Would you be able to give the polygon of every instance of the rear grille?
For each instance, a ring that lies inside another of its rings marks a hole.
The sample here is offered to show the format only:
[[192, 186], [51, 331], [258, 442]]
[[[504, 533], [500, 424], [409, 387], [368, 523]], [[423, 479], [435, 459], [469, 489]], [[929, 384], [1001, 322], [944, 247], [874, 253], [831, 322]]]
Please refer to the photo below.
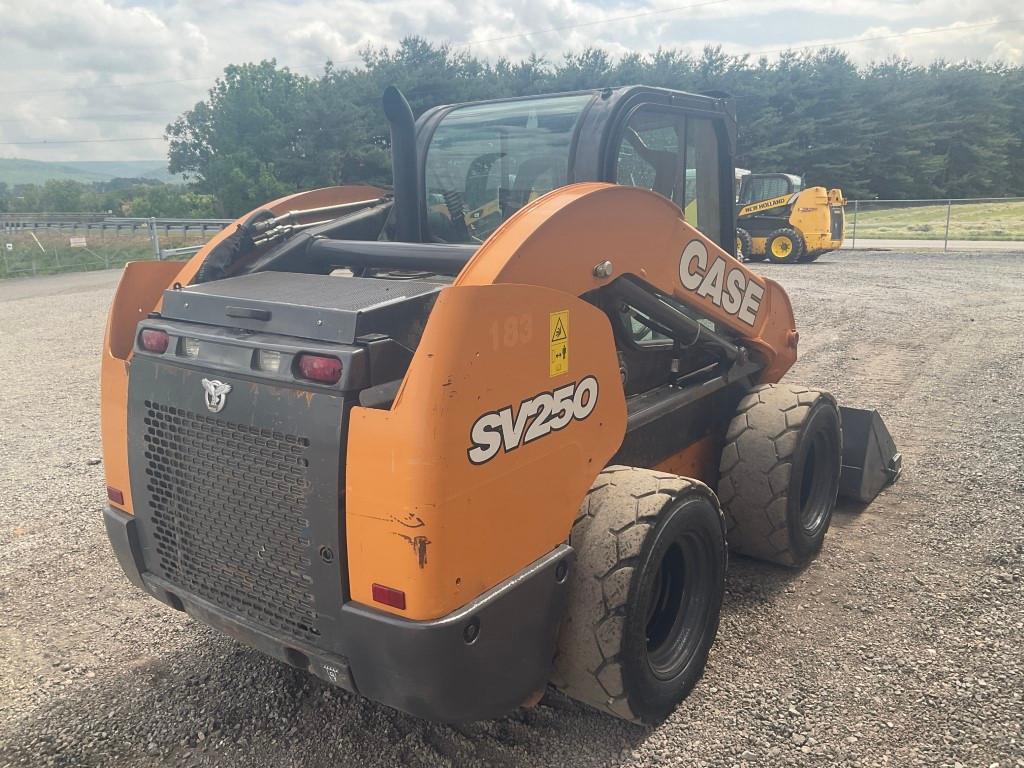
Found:
[[844, 233], [844, 218], [843, 209], [838, 206], [833, 206], [830, 212], [830, 235], [832, 240], [839, 240], [843, 239]]
[[310, 543], [306, 504], [309, 439], [231, 422], [146, 400], [145, 435], [146, 480], [153, 538], [159, 562], [147, 565], [170, 582], [234, 614], [307, 641], [320, 635], [310, 576]]

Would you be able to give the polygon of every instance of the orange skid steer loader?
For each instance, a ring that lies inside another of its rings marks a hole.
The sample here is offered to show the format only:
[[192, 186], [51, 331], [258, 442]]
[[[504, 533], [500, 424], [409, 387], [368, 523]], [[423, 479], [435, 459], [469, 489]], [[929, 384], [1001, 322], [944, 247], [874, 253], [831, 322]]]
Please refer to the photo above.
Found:
[[786, 292], [733, 258], [733, 122], [726, 101], [641, 86], [432, 109], [415, 122], [402, 94], [389, 88], [383, 101], [392, 131], [394, 190], [336, 186], [276, 200], [238, 220], [187, 263], [133, 263], [126, 267], [111, 308], [102, 367], [102, 417], [109, 539], [129, 580], [159, 600], [265, 653], [359, 694], [424, 718], [458, 721], [500, 716], [553, 685], [580, 701], [630, 721], [650, 723], [666, 716], [699, 679], [716, 633], [729, 546], [742, 553], [791, 566], [803, 564], [821, 547], [840, 487], [867, 500], [897, 473], [898, 457], [876, 414], [867, 412], [858, 441], [844, 440], [842, 412], [828, 393], [779, 381], [796, 359], [798, 334]]

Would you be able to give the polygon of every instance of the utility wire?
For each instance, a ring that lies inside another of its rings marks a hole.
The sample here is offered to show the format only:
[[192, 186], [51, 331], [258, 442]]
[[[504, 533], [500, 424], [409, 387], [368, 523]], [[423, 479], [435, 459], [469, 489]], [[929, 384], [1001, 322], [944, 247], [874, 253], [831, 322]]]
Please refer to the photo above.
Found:
[[137, 138], [119, 138], [97, 139], [65, 140], [40, 140], [18, 141], [6, 141], [0, 142], [0, 146], [9, 145], [43, 145], [109, 143], [165, 141], [164, 137], [141, 137]]
[[123, 84], [110, 84], [99, 86], [78, 87], [74, 86], [42, 89], [31, 89], [7, 91], [0, 91], [0, 96], [7, 95], [33, 95], [45, 93], [51, 93], [75, 91], [79, 92], [129, 88], [156, 85], [162, 85], [195, 82], [209, 82], [209, 77], [147, 81], [141, 81]]
[[150, 115], [162, 115], [167, 113], [163, 110], [152, 110], [131, 113], [119, 114], [95, 115], [79, 115], [66, 117], [46, 115], [41, 118], [38, 115], [35, 119], [21, 118], [10, 118], [0, 119], [0, 124], [37, 122], [41, 119], [56, 119], [69, 122], [92, 121], [109, 121], [134, 118]]

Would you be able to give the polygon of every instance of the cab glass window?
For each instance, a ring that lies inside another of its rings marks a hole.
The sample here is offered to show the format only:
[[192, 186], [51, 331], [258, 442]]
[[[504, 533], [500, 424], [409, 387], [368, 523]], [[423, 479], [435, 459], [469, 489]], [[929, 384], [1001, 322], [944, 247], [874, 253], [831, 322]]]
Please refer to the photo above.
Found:
[[680, 112], [652, 108], [640, 108], [630, 117], [618, 149], [616, 172], [616, 183], [650, 189], [671, 200], [682, 209], [686, 220], [717, 243], [721, 236], [719, 188], [719, 148], [713, 122], [705, 118], [688, 117]]
[[791, 183], [785, 176], [767, 176], [765, 177], [747, 177], [742, 185], [740, 204], [744, 205], [784, 195], [791, 191]]
[[442, 119], [430, 141], [426, 157], [427, 227], [435, 240], [467, 243], [482, 242], [504, 221], [533, 199], [567, 183], [571, 148], [575, 127], [580, 115], [593, 96], [582, 94], [467, 106], [454, 109]]
[[654, 191], [672, 200], [682, 207], [684, 203], [683, 170], [683, 148], [685, 140], [685, 117], [679, 114], [649, 109], [640, 109], [630, 117], [619, 147], [616, 180], [618, 184], [641, 187]]
[[700, 118], [687, 118], [686, 166], [686, 201], [683, 207], [684, 217], [688, 222], [717, 243], [721, 236], [721, 220], [719, 160], [719, 148], [714, 125], [711, 120]]

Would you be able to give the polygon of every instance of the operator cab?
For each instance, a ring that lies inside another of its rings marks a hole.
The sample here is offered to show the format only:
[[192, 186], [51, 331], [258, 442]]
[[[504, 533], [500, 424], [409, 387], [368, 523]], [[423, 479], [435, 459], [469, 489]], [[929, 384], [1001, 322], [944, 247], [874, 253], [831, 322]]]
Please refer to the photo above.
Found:
[[420, 164], [422, 240], [426, 242], [480, 244], [505, 221], [531, 201], [556, 188], [576, 182], [599, 181], [648, 188], [670, 199], [684, 212], [686, 220], [728, 251], [732, 248], [733, 159], [735, 143], [735, 119], [728, 100], [635, 85], [629, 87], [439, 107], [424, 113], [417, 123], [417, 158]]
[[456, 275], [483, 242], [520, 209], [553, 189], [579, 182], [601, 182], [641, 187], [659, 193], [678, 206], [686, 221], [727, 252], [735, 254], [734, 164], [736, 121], [730, 100], [639, 85], [569, 93], [442, 106], [430, 109], [414, 121], [410, 107], [397, 88], [385, 91], [383, 107], [390, 125], [394, 193], [339, 207], [338, 217], [317, 221], [313, 216], [329, 210], [300, 212], [264, 221], [258, 212], [208, 257], [195, 282], [265, 270], [326, 275], [344, 267], [368, 276], [392, 269], [431, 275], [433, 280]]
[[737, 203], [741, 206], [799, 192], [804, 188], [802, 177], [793, 174], [777, 173], [758, 174], [752, 173], [745, 173], [739, 181], [739, 188], [737, 196]]

